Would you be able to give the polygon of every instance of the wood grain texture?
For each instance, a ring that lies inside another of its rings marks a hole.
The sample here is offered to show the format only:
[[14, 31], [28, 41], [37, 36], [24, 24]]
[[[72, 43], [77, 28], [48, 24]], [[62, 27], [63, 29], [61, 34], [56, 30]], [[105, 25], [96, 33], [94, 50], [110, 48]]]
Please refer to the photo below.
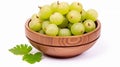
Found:
[[43, 44], [39, 44], [30, 40], [29, 40], [32, 45], [36, 48], [41, 51], [45, 54], [49, 56], [60, 58], [68, 58], [76, 56], [81, 54], [87, 50], [91, 47], [93, 46], [96, 41], [96, 40], [86, 45], [80, 46], [70, 47], [72, 46], [66, 47], [60, 47], [54, 46], [56, 47], [41, 45]]
[[31, 20], [28, 20], [25, 25], [25, 29], [26, 37], [36, 42], [44, 45], [55, 46], [71, 46], [82, 45], [93, 41], [99, 37], [100, 35], [101, 24], [100, 23], [97, 19], [97, 23], [96, 21], [97, 28], [93, 31], [82, 35], [74, 36], [50, 36], [38, 33], [31, 30], [28, 25], [29, 25], [29, 21]]
[[66, 58], [75, 56], [80, 54], [84, 52], [94, 45], [95, 43], [98, 39], [100, 35], [101, 25], [99, 20], [96, 21], [96, 25], [97, 25], [96, 29], [93, 31], [82, 35], [74, 36], [50, 36], [38, 33], [30, 29], [29, 26], [30, 19], [29, 18], [25, 25], [25, 32], [26, 36], [31, 44], [36, 48], [44, 53], [44, 54], [55, 57], [59, 57]]

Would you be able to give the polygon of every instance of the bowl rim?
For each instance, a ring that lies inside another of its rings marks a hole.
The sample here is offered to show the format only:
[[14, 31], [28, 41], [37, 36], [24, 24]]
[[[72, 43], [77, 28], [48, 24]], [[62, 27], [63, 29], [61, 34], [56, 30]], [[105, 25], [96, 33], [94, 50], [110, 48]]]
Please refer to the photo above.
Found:
[[97, 24], [96, 28], [92, 31], [81, 35], [77, 35], [73, 36], [75, 35], [71, 36], [51, 36], [39, 33], [30, 29], [29, 26], [29, 24], [31, 20], [30, 17], [25, 24], [25, 28], [32, 32], [32, 33], [42, 36], [52, 38], [73, 38], [85, 36], [93, 33], [101, 28], [101, 24], [99, 20], [98, 19], [94, 22]]

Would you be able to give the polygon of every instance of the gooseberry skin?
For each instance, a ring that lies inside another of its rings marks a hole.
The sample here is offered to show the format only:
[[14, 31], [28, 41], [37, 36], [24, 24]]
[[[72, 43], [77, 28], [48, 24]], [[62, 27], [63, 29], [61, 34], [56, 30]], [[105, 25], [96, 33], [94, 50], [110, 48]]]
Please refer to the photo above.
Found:
[[58, 35], [59, 36], [71, 36], [71, 31], [69, 29], [65, 28], [61, 29], [60, 28]]
[[42, 20], [44, 20], [49, 19], [49, 18], [52, 14], [53, 12], [50, 6], [48, 5], [44, 5], [46, 6], [41, 7], [39, 12], [38, 15]]
[[88, 32], [86, 33], [93, 31], [96, 27], [96, 25], [94, 21], [90, 20], [85, 20], [87, 21], [83, 21], [85, 22], [83, 23], [85, 28], [85, 32]]
[[31, 20], [29, 24], [30, 29], [32, 29], [33, 31], [37, 31], [36, 32], [41, 30], [42, 26], [42, 25], [39, 19], [36, 14], [33, 14], [31, 18]]
[[81, 23], [74, 23], [71, 27], [71, 31], [73, 35], [81, 35], [85, 32], [85, 28], [83, 24]]
[[61, 2], [59, 3], [58, 1], [57, 5], [58, 3], [57, 12], [58, 12], [62, 14], [63, 15], [67, 14], [69, 11], [69, 4], [66, 2]]
[[88, 11], [87, 9], [86, 15], [86, 19], [89, 19], [95, 21], [97, 20], [98, 15], [97, 11], [93, 9], [89, 9]]
[[73, 2], [70, 6], [70, 10], [75, 10], [79, 12], [81, 12], [83, 8], [82, 4], [79, 2]]
[[43, 22], [42, 23], [42, 30], [45, 31], [47, 26], [51, 23], [49, 21], [45, 21]]
[[59, 29], [56, 24], [49, 24], [46, 28], [46, 29], [45, 33], [50, 36], [56, 36], [58, 33]]
[[68, 20], [72, 23], [77, 23], [81, 21], [81, 16], [80, 12], [76, 11], [77, 10], [73, 10], [69, 12], [66, 17], [67, 17]]
[[64, 17], [64, 22], [63, 20], [62, 24], [58, 25], [58, 27], [62, 28], [66, 28], [67, 27], [69, 22], [68, 22], [67, 18]]
[[42, 5], [44, 6], [40, 7], [39, 6], [40, 10], [37, 14], [33, 14], [29, 23], [29, 25], [30, 29], [39, 33], [51, 36], [71, 36], [80, 35], [93, 31], [96, 27], [95, 21], [96, 23], [98, 16], [98, 15], [97, 11], [93, 9], [91, 9], [85, 10], [80, 2], [73, 2], [70, 4], [66, 2], [62, 2], [56, 1], [58, 2], [54, 2], [49, 5]]
[[58, 6], [58, 2], [53, 2], [50, 6], [53, 12], [53, 13], [57, 11]]
[[81, 13], [81, 21], [82, 21], [86, 20], [87, 14], [85, 10], [83, 9]]
[[50, 22], [53, 24], [59, 25], [63, 23], [62, 22], [64, 21], [64, 16], [61, 14], [57, 12], [56, 12], [50, 16]]

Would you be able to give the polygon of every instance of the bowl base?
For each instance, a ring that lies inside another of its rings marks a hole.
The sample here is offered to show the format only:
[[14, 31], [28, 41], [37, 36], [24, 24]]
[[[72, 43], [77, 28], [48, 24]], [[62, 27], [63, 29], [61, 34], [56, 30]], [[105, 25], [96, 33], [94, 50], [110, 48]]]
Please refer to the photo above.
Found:
[[44, 53], [45, 56], [54, 58], [59, 59], [66, 59], [75, 57], [81, 55], [83, 53], [77, 55], [71, 56], [56, 56], [45, 54]]
[[[42, 54], [46, 54], [44, 55], [56, 58], [69, 58], [77, 56], [81, 54], [87, 50], [91, 47], [93, 46], [93, 45], [96, 41], [96, 40], [86, 45], [81, 46], [69, 47], [60, 47], [46, 46], [41, 44], [41, 45], [31, 40], [29, 40], [32, 45], [33, 46], [42, 52], [44, 53]], [[83, 48], [85, 49], [82, 49]]]

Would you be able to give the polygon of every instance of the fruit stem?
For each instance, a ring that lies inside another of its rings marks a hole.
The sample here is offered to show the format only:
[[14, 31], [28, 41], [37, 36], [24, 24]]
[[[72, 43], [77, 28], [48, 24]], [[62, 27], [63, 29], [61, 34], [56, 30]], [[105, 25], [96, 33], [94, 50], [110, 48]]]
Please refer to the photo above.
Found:
[[36, 18], [40, 18], [37, 16], [36, 14]]
[[41, 5], [40, 7], [39, 5], [38, 8], [42, 9]]
[[77, 5], [80, 5], [78, 2]]
[[92, 26], [89, 24], [88, 22], [88, 26]]
[[57, 2], [58, 6], [60, 4], [58, 0]]

